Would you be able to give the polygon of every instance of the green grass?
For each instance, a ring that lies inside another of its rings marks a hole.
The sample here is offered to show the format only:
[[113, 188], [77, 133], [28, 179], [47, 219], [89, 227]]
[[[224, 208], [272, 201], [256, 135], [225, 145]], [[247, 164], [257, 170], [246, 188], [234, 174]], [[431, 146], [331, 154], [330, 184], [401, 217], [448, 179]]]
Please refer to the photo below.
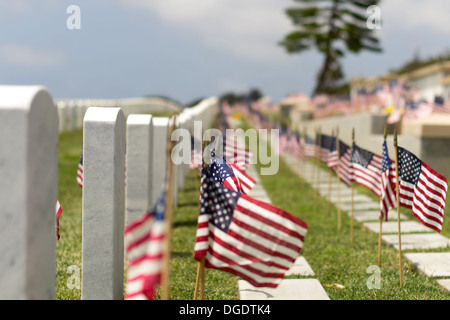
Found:
[[60, 239], [57, 243], [57, 278], [56, 299], [73, 300], [81, 298], [81, 290], [75, 288], [69, 289], [67, 283], [74, 285], [77, 273], [75, 268], [71, 273], [67, 273], [70, 266], [78, 266], [81, 270], [81, 225], [82, 203], [82, 191], [76, 182], [76, 177], [78, 165], [82, 148], [82, 131], [79, 130], [74, 132], [61, 134], [59, 141], [59, 174], [58, 197], [63, 210], [60, 220]]
[[[337, 229], [336, 209], [333, 205], [329, 216], [327, 212], [327, 203], [325, 198], [315, 198], [316, 193], [280, 158], [280, 168], [276, 175], [260, 177], [273, 203], [305, 221], [310, 226], [302, 253], [332, 300], [366, 300], [370, 299], [389, 300], [431, 300], [450, 299], [450, 294], [438, 284], [435, 279], [429, 278], [414, 269], [412, 265], [403, 257], [403, 288], [399, 288], [398, 251], [392, 247], [382, 244], [381, 289], [368, 289], [367, 282], [372, 274], [367, 272], [367, 267], [378, 264], [378, 235], [366, 229], [358, 222], [354, 220], [354, 243], [350, 243], [350, 219], [346, 213], [342, 211], [341, 230]], [[61, 239], [57, 242], [57, 299], [66, 300], [76, 300], [81, 298], [81, 290], [74, 288], [69, 290], [67, 283], [73, 273], [67, 273], [68, 267], [74, 265], [81, 268], [81, 190], [76, 183], [76, 172], [82, 145], [82, 131], [61, 134], [59, 148], [59, 199], [63, 208], [60, 224]], [[197, 222], [200, 181], [197, 170], [192, 170], [187, 178], [184, 190], [178, 193], [179, 201], [173, 215], [172, 247], [170, 267], [170, 300], [193, 300], [197, 269], [197, 262], [193, 258]], [[205, 300], [230, 300], [239, 299], [237, 283], [238, 278], [230, 274], [218, 270], [206, 269]], [[450, 222], [444, 219], [443, 236], [450, 236]], [[334, 289], [327, 286], [335, 283], [343, 285], [345, 289]], [[357, 187], [358, 192], [365, 189]]]

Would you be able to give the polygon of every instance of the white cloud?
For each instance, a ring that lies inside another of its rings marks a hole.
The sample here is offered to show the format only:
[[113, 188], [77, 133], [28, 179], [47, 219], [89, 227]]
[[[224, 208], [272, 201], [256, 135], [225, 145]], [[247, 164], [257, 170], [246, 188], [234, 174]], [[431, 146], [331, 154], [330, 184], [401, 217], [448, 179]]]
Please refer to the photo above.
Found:
[[245, 0], [154, 0], [150, 1], [142, 0], [121, 0], [122, 6], [148, 10], [156, 14], [166, 23], [187, 29], [199, 35], [204, 43], [210, 47], [215, 48], [247, 60], [253, 60], [276, 64], [282, 64], [287, 62], [285, 59], [287, 55], [282, 47], [276, 44], [292, 29], [288, 18], [284, 13], [284, 9], [294, 4], [293, 0]]
[[27, 45], [17, 44], [5, 44], [0, 46], [0, 60], [5, 63], [11, 66], [22, 67], [51, 67], [63, 65], [66, 60], [65, 54], [59, 50], [38, 48]]
[[434, 0], [425, 1], [421, 0], [397, 0], [395, 1], [383, 1], [380, 6], [381, 10], [382, 20], [389, 32], [395, 32], [397, 28], [404, 29], [408, 29], [414, 27], [427, 27], [432, 29], [432, 30], [450, 35], [450, 21], [448, 17], [448, 12], [450, 12], [450, 1]]

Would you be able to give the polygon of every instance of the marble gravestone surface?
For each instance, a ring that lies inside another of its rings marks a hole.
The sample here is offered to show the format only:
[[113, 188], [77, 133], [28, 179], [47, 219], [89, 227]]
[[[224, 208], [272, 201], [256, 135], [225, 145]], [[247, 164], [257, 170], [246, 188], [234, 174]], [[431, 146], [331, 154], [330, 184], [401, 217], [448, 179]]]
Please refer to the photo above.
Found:
[[125, 139], [126, 125], [123, 112], [120, 108], [100, 107], [90, 107], [85, 114], [83, 136], [83, 192], [82, 219], [82, 271], [81, 298], [86, 300], [97, 299], [108, 300], [123, 299], [124, 259], [124, 235], [125, 161]]
[[2, 180], [0, 187], [0, 251], [2, 255], [0, 261], [0, 300], [38, 300], [55, 299], [56, 271], [56, 218], [55, 205], [57, 197], [58, 163], [58, 113], [52, 97], [43, 86], [0, 86], [0, 173]]
[[125, 192], [126, 196], [126, 221], [125, 225], [129, 224], [141, 217], [144, 213], [150, 209], [152, 198], [152, 163], [151, 158], [153, 147], [153, 123], [152, 115], [142, 114], [132, 114], [127, 117], [126, 177], [126, 188]]

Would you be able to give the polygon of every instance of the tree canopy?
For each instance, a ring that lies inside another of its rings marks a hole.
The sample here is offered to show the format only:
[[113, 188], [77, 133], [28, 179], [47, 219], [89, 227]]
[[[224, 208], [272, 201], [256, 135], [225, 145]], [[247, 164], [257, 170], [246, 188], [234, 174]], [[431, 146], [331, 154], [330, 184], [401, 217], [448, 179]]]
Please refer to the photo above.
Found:
[[296, 29], [285, 36], [279, 44], [284, 47], [288, 54], [298, 53], [315, 47], [325, 57], [322, 66], [318, 73], [313, 95], [333, 91], [343, 84], [339, 82], [345, 77], [340, 63], [346, 52], [357, 53], [363, 50], [382, 52], [378, 39], [374, 34], [374, 29], [367, 27], [367, 10], [370, 6], [378, 4], [380, 0], [293, 0], [299, 3], [299, 6], [286, 9], [285, 13], [290, 18]]

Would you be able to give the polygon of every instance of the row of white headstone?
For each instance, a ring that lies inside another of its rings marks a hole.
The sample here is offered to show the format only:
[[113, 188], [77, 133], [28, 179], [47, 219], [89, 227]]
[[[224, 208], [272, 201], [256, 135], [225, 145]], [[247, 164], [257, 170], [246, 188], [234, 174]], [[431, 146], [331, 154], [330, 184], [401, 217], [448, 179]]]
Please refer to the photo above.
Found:
[[62, 99], [54, 100], [57, 108], [59, 123], [59, 133], [74, 131], [83, 127], [83, 121], [85, 113], [90, 106], [113, 107], [119, 107], [123, 110], [125, 117], [134, 113], [155, 113], [164, 111], [177, 112], [181, 110], [181, 106], [177, 103], [166, 98], [157, 96], [143, 97], [117, 99]]
[[[0, 86], [0, 174], [2, 181], [0, 188], [0, 299], [54, 299], [56, 295], [56, 257], [55, 202], [57, 198], [58, 170], [58, 112], [51, 94], [42, 86]], [[143, 214], [151, 208], [162, 190], [166, 161], [166, 144], [170, 118], [155, 118], [148, 114], [132, 114], [126, 117], [120, 107], [88, 107], [83, 120], [83, 169], [82, 238], [82, 268], [81, 299], [123, 299], [124, 267], [124, 240], [123, 233], [125, 225]], [[210, 98], [189, 109], [184, 109], [177, 117], [178, 127], [192, 131], [194, 121], [201, 121], [205, 126], [211, 123], [217, 103], [217, 98]], [[174, 192], [184, 187], [184, 180], [189, 170], [188, 163], [176, 166], [176, 186]]]

